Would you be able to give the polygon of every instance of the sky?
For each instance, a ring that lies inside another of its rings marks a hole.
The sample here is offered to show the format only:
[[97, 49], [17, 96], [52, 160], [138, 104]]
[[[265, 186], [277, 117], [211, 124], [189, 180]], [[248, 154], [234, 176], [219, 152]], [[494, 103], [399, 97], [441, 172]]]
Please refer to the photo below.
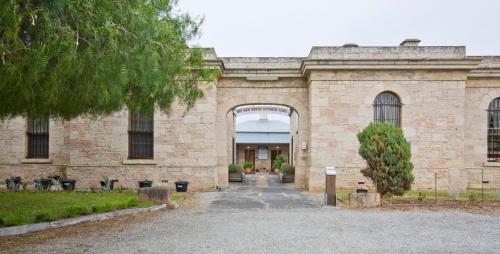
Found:
[[187, 12], [194, 16], [204, 17], [201, 37], [190, 43], [194, 46], [214, 47], [218, 55], [226, 57], [243, 56], [255, 56], [270, 57], [274, 56], [303, 57], [307, 56], [312, 46], [340, 46], [346, 43], [356, 43], [361, 46], [396, 46], [406, 38], [417, 38], [422, 40], [421, 46], [467, 46], [467, 55], [500, 55], [500, 0], [351, 0], [347, 1], [325, 0], [179, 0], [177, 10]]

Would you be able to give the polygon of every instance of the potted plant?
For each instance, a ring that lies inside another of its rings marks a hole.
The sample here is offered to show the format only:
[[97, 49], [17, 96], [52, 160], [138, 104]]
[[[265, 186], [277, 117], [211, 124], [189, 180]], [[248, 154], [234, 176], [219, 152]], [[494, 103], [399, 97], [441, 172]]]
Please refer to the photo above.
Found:
[[111, 181], [108, 177], [104, 177], [103, 180], [100, 181], [101, 189], [104, 191], [109, 191], [113, 190], [115, 181], [116, 182], [118, 182], [119, 181], [115, 179], [111, 179]]
[[145, 179], [146, 180], [140, 181], [138, 181], [139, 187], [139, 188], [143, 188], [152, 187], [152, 185], [153, 181]]
[[75, 186], [76, 180], [67, 178], [67, 172], [68, 166], [64, 165], [59, 165], [57, 168], [59, 172], [59, 181], [63, 190], [71, 191], [75, 189]]
[[41, 178], [41, 177], [32, 181], [36, 189], [40, 191], [47, 190], [48, 190], [51, 185], [52, 181], [52, 179], [46, 178]]
[[274, 173], [279, 174], [280, 169], [282, 165], [285, 161], [285, 157], [281, 154], [277, 155], [276, 157], [273, 165]]
[[294, 166], [287, 163], [283, 163], [281, 167], [281, 182], [284, 183], [292, 183], [294, 182], [295, 172], [295, 168]]
[[229, 177], [229, 181], [232, 182], [242, 182], [243, 180], [243, 170], [241, 166], [236, 164], [230, 164], [228, 168]]
[[247, 174], [251, 174], [252, 172], [253, 164], [251, 162], [247, 161], [243, 164], [243, 167], [246, 175]]
[[19, 189], [21, 185], [21, 177], [17, 176], [10, 176], [9, 178], [5, 180], [7, 187], [7, 189], [12, 190], [19, 190]]
[[189, 182], [185, 181], [176, 181], [175, 184], [176, 188], [176, 192], [187, 192], [187, 190]]

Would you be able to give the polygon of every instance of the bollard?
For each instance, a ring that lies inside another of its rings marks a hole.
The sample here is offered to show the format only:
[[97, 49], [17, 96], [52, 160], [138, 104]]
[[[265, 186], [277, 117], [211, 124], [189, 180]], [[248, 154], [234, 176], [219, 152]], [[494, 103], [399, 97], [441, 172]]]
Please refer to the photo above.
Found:
[[326, 205], [335, 206], [336, 206], [336, 171], [335, 167], [326, 167], [325, 170], [326, 176], [325, 193], [326, 201]]

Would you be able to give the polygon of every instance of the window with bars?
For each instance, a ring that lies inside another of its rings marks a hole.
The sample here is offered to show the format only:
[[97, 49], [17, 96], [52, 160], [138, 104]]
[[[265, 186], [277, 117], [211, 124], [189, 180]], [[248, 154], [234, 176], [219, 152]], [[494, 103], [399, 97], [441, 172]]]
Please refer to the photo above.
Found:
[[397, 95], [391, 92], [382, 92], [375, 98], [374, 105], [374, 122], [383, 122], [390, 123], [396, 127], [401, 127], [401, 104], [399, 99]]
[[153, 149], [154, 143], [154, 119], [153, 115], [148, 115], [143, 113], [135, 112], [131, 112], [129, 115], [129, 128], [128, 132], [129, 140], [129, 159], [154, 159], [154, 153]]
[[28, 145], [27, 154], [27, 158], [49, 158], [49, 119], [44, 119], [34, 118], [28, 117], [27, 140], [27, 147]]
[[488, 161], [496, 161], [497, 158], [500, 158], [500, 98], [497, 98], [490, 102], [487, 113], [488, 115], [488, 133], [487, 142], [488, 150], [487, 157]]

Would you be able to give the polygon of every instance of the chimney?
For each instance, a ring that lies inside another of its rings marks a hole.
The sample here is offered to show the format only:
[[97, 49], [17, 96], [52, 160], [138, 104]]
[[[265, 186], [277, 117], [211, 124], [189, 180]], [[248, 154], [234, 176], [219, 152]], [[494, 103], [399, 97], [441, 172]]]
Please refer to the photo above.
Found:
[[343, 47], [360, 47], [355, 43], [347, 43], [342, 46]]
[[421, 41], [421, 40], [415, 38], [411, 38], [409, 39], [405, 39], [402, 43], [401, 41], [400, 46], [408, 47], [411, 46], [418, 46]]
[[261, 113], [259, 117], [259, 120], [263, 121], [268, 120], [267, 115], [267, 113]]

